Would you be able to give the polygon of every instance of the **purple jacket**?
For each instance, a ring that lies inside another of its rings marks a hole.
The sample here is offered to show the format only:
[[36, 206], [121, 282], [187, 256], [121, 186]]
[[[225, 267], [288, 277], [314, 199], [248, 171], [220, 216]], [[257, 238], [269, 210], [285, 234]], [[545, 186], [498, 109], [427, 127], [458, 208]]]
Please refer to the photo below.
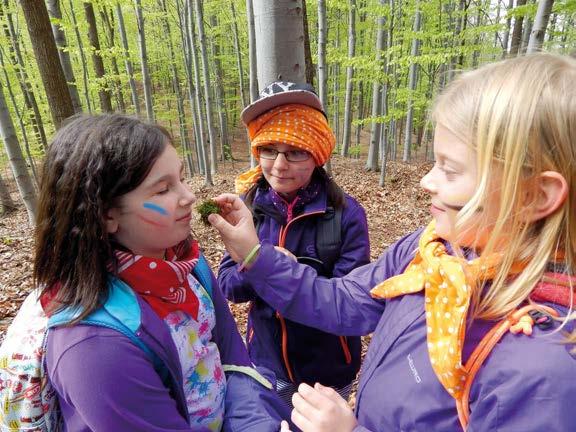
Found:
[[[238, 265], [226, 254], [221, 263], [218, 276], [219, 283], [228, 299], [235, 302], [253, 301], [248, 316], [247, 342], [251, 359], [255, 364], [272, 370], [278, 378], [289, 381], [291, 372], [296, 384], [303, 382], [311, 383], [318, 382], [329, 386], [342, 387], [351, 383], [356, 376], [361, 363], [361, 342], [359, 337], [341, 337], [338, 332], [326, 332], [277, 316], [275, 309], [260, 298], [238, 272]], [[293, 253], [300, 262], [310, 265], [326, 276], [342, 276], [354, 269], [369, 262], [369, 239], [365, 211], [354, 199], [347, 195], [341, 218], [341, 250], [331, 267], [321, 265], [316, 243], [319, 218], [323, 217], [327, 210], [326, 188], [322, 187], [314, 198], [309, 202], [287, 223], [285, 215], [280, 214], [272, 202], [270, 190], [258, 189], [252, 205], [255, 217], [258, 221], [258, 237], [278, 246], [282, 230], [286, 233], [284, 247]]]
[[[133, 320], [138, 319], [136, 335], [160, 358], [168, 370], [174, 385], [167, 388], [155, 370], [149, 357], [127, 337], [115, 330], [99, 326], [85, 325], [64, 326], [51, 329], [48, 334], [46, 361], [47, 373], [58, 395], [67, 430], [76, 432], [85, 431], [191, 431], [183, 390], [181, 367], [177, 351], [167, 326], [145, 301], [136, 295], [137, 302], [132, 302], [140, 312], [135, 314], [125, 312], [132, 307], [117, 307], [120, 316], [125, 313]], [[226, 372], [227, 386], [223, 431], [250, 431], [275, 432], [279, 430], [280, 420], [290, 418], [276, 394], [246, 374], [238, 372]], [[222, 364], [251, 367], [251, 363], [225, 299], [212, 275], [212, 294], [216, 315], [216, 326], [213, 337], [219, 347]]]
[[[461, 431], [454, 401], [435, 376], [427, 352], [423, 293], [408, 295], [385, 301], [374, 300], [368, 291], [378, 283], [403, 271], [414, 255], [421, 231], [417, 231], [394, 244], [377, 261], [355, 270], [344, 278], [328, 280], [317, 276], [313, 269], [298, 264], [274, 250], [270, 244], [264, 244], [254, 265], [241, 276], [263, 298], [287, 317], [326, 331], [351, 335], [374, 334], [363, 364], [356, 401], [356, 414], [360, 424], [355, 431]], [[535, 326], [533, 336], [506, 334], [484, 363], [473, 384], [470, 397], [471, 416], [468, 431], [576, 431], [576, 411], [573, 407], [576, 396], [576, 358], [569, 353], [573, 346], [563, 344], [564, 335], [560, 332], [544, 331]], [[466, 336], [463, 357], [464, 363], [479, 341], [494, 323], [478, 320], [471, 323]], [[548, 304], [565, 314], [566, 310], [558, 305]], [[572, 330], [574, 325], [572, 321], [565, 330]]]

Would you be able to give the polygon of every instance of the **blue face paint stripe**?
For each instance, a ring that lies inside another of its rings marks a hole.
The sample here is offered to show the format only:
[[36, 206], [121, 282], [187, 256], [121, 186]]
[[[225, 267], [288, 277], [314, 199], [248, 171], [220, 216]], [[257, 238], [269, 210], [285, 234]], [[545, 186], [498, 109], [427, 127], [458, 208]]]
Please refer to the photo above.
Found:
[[163, 208], [153, 203], [145, 202], [143, 205], [143, 207], [149, 209], [158, 213], [162, 215], [168, 215], [168, 212]]

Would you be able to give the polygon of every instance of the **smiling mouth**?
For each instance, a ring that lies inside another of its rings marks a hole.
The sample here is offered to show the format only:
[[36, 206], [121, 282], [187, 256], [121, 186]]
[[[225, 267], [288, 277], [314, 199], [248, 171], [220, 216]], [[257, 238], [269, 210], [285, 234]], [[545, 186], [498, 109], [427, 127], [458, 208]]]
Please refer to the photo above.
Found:
[[189, 213], [185, 215], [184, 216], [177, 219], [175, 220], [178, 221], [182, 221], [188, 219], [192, 218], [191, 217], [191, 213]]

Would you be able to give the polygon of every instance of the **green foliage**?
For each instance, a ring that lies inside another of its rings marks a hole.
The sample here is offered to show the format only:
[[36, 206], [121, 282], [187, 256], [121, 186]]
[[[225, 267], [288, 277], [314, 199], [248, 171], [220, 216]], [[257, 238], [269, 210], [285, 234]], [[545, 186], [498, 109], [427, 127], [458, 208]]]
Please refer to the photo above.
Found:
[[196, 207], [197, 212], [201, 215], [201, 221], [206, 225], [210, 225], [207, 217], [211, 214], [217, 214], [220, 212], [220, 208], [216, 201], [212, 200], [213, 199], [209, 199], [204, 201]]

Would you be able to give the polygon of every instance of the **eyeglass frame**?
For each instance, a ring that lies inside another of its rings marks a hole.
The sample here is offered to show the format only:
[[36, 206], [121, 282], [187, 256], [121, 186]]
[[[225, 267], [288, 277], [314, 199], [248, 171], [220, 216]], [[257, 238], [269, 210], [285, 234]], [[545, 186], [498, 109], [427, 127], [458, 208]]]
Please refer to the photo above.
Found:
[[[290, 150], [282, 152], [270, 147], [258, 147], [258, 153], [259, 157], [266, 160], [270, 160], [275, 161], [279, 154], [283, 154], [285, 158], [288, 162], [303, 162], [308, 160], [313, 156], [308, 151], [304, 150]], [[307, 155], [306, 159], [293, 160], [287, 155], [295, 153], [293, 152], [302, 152]], [[263, 149], [264, 150], [276, 152], [275, 158], [263, 157], [261, 153]]]

